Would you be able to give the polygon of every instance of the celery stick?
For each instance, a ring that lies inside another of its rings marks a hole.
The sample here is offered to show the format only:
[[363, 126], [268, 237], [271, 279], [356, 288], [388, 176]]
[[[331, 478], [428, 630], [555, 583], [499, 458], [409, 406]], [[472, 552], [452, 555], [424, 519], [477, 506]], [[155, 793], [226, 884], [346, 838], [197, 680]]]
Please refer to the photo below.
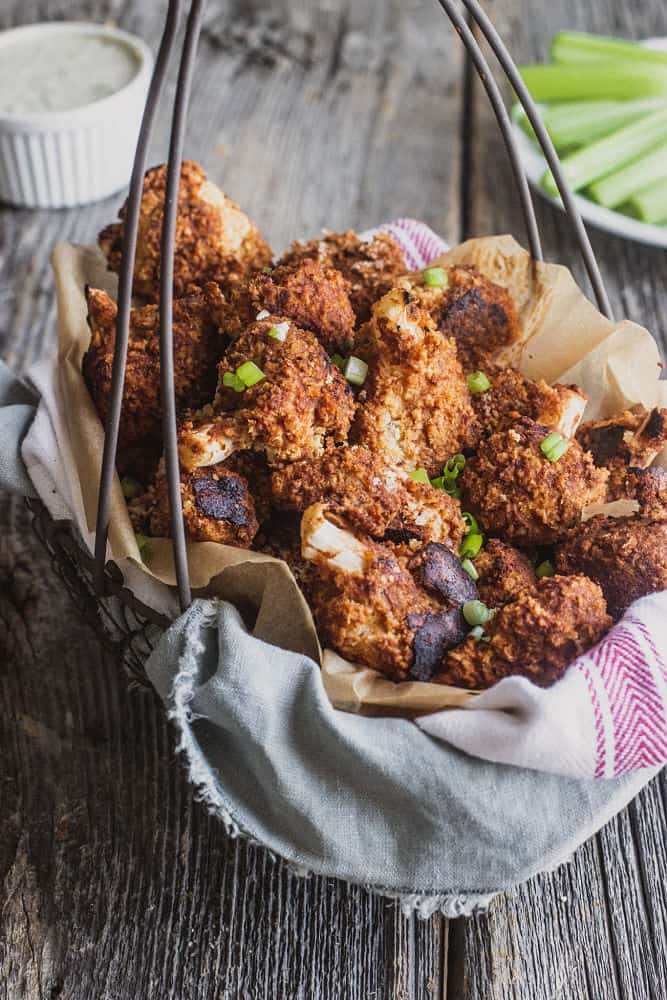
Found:
[[594, 182], [589, 189], [590, 196], [597, 202], [609, 208], [614, 208], [626, 201], [631, 195], [667, 177], [667, 142], [645, 155]]
[[646, 223], [655, 224], [667, 223], [667, 179], [663, 179], [636, 193], [630, 198], [624, 207], [624, 211]]
[[[647, 98], [642, 100], [621, 102], [599, 101], [577, 101], [537, 105], [540, 116], [558, 152], [568, 151], [602, 137], [619, 128], [629, 124], [652, 111], [667, 106], [667, 102], [660, 98]], [[517, 101], [512, 108], [512, 118], [530, 138], [535, 139], [534, 133], [523, 107]]]
[[533, 99], [538, 102], [549, 102], [575, 100], [628, 100], [646, 97], [667, 97], [667, 65], [646, 65], [636, 62], [602, 61], [575, 65], [533, 65], [520, 67], [520, 73]]
[[[561, 166], [570, 188], [575, 191], [581, 189], [601, 177], [641, 156], [662, 142], [667, 141], [667, 106], [648, 115], [636, 122], [588, 145], [584, 146], [561, 161]], [[547, 171], [542, 182], [546, 191], [554, 196], [558, 194], [557, 186], [551, 172]]]
[[551, 47], [551, 56], [554, 63], [578, 63], [617, 59], [625, 61], [636, 61], [648, 64], [667, 65], [667, 52], [648, 48], [633, 41], [579, 32], [562, 32], [555, 35]]

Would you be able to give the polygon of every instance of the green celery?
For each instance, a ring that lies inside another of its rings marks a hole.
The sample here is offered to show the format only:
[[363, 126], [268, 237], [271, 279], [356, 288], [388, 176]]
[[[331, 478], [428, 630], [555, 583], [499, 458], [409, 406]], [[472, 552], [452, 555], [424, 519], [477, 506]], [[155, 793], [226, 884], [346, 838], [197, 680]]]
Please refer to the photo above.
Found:
[[616, 59], [658, 65], [667, 65], [667, 52], [648, 48], [636, 42], [610, 37], [579, 32], [560, 32], [554, 36], [551, 48], [551, 56], [554, 63], [569, 64], [595, 62]]
[[621, 168], [599, 179], [591, 185], [588, 192], [595, 201], [609, 208], [615, 208], [624, 202], [635, 193], [667, 177], [667, 142]]
[[[537, 105], [540, 115], [555, 147], [559, 153], [595, 141], [653, 111], [665, 106], [666, 102], [660, 98], [647, 98], [634, 101], [574, 101], [544, 105]], [[512, 119], [532, 138], [536, 138], [526, 114], [518, 101], [512, 109]]]
[[[580, 149], [561, 160], [562, 170], [571, 189], [575, 191], [587, 186], [601, 177], [621, 167], [644, 154], [662, 142], [667, 140], [667, 106], [661, 109]], [[542, 181], [544, 189], [550, 194], [557, 195], [558, 190], [551, 171], [546, 171]]]
[[647, 97], [667, 97], [667, 65], [646, 65], [634, 62], [606, 61], [576, 65], [527, 65], [519, 68], [523, 80], [533, 99], [538, 102], [550, 102], [576, 100], [629, 100]]
[[646, 223], [653, 224], [667, 223], [667, 179], [663, 179], [636, 193], [630, 198], [624, 207], [625, 212]]

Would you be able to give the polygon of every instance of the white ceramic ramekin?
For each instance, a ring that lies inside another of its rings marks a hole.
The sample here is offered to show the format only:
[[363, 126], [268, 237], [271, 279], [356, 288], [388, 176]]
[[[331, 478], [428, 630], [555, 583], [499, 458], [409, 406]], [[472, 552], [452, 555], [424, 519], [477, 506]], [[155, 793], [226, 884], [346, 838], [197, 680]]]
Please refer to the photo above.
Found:
[[82, 107], [64, 111], [24, 114], [0, 113], [0, 200], [17, 206], [37, 208], [64, 208], [100, 200], [122, 189], [129, 182], [140, 123], [152, 71], [153, 59], [151, 51], [143, 41], [118, 29], [88, 23], [61, 22], [22, 27], [0, 32], [0, 60], [3, 47], [19, 41], [40, 40], [57, 33], [88, 34], [114, 39], [128, 46], [138, 58], [138, 71], [128, 84], [114, 94]]

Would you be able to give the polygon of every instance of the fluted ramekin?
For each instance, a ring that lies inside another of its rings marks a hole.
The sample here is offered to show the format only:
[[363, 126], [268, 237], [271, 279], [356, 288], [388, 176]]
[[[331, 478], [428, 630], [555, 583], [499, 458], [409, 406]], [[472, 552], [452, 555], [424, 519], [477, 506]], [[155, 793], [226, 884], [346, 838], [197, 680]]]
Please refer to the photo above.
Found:
[[19, 114], [0, 112], [0, 201], [23, 207], [38, 208], [64, 208], [100, 200], [122, 189], [129, 182], [139, 129], [153, 65], [152, 52], [142, 40], [119, 29], [87, 23], [60, 22], [19, 27], [0, 33], [0, 60], [4, 47], [14, 43], [47, 38], [58, 33], [87, 34], [117, 41], [129, 47], [137, 58], [137, 72], [127, 84], [116, 92], [92, 103], [69, 110]]

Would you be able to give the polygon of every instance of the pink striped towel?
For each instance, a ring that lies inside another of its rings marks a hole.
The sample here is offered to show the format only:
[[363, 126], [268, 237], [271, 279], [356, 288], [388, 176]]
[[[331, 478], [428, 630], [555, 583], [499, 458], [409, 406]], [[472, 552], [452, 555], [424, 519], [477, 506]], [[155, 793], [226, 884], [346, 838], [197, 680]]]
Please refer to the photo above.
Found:
[[[467, 703], [464, 708], [445, 710], [416, 720], [420, 729], [476, 757], [581, 778], [611, 778], [667, 763], [667, 590], [636, 601], [599, 644], [572, 663], [561, 680], [548, 689], [539, 688], [524, 678], [509, 677]], [[399, 219], [380, 228], [390, 231], [401, 243], [408, 266], [416, 271], [447, 250], [447, 245], [426, 226], [412, 219]]]

